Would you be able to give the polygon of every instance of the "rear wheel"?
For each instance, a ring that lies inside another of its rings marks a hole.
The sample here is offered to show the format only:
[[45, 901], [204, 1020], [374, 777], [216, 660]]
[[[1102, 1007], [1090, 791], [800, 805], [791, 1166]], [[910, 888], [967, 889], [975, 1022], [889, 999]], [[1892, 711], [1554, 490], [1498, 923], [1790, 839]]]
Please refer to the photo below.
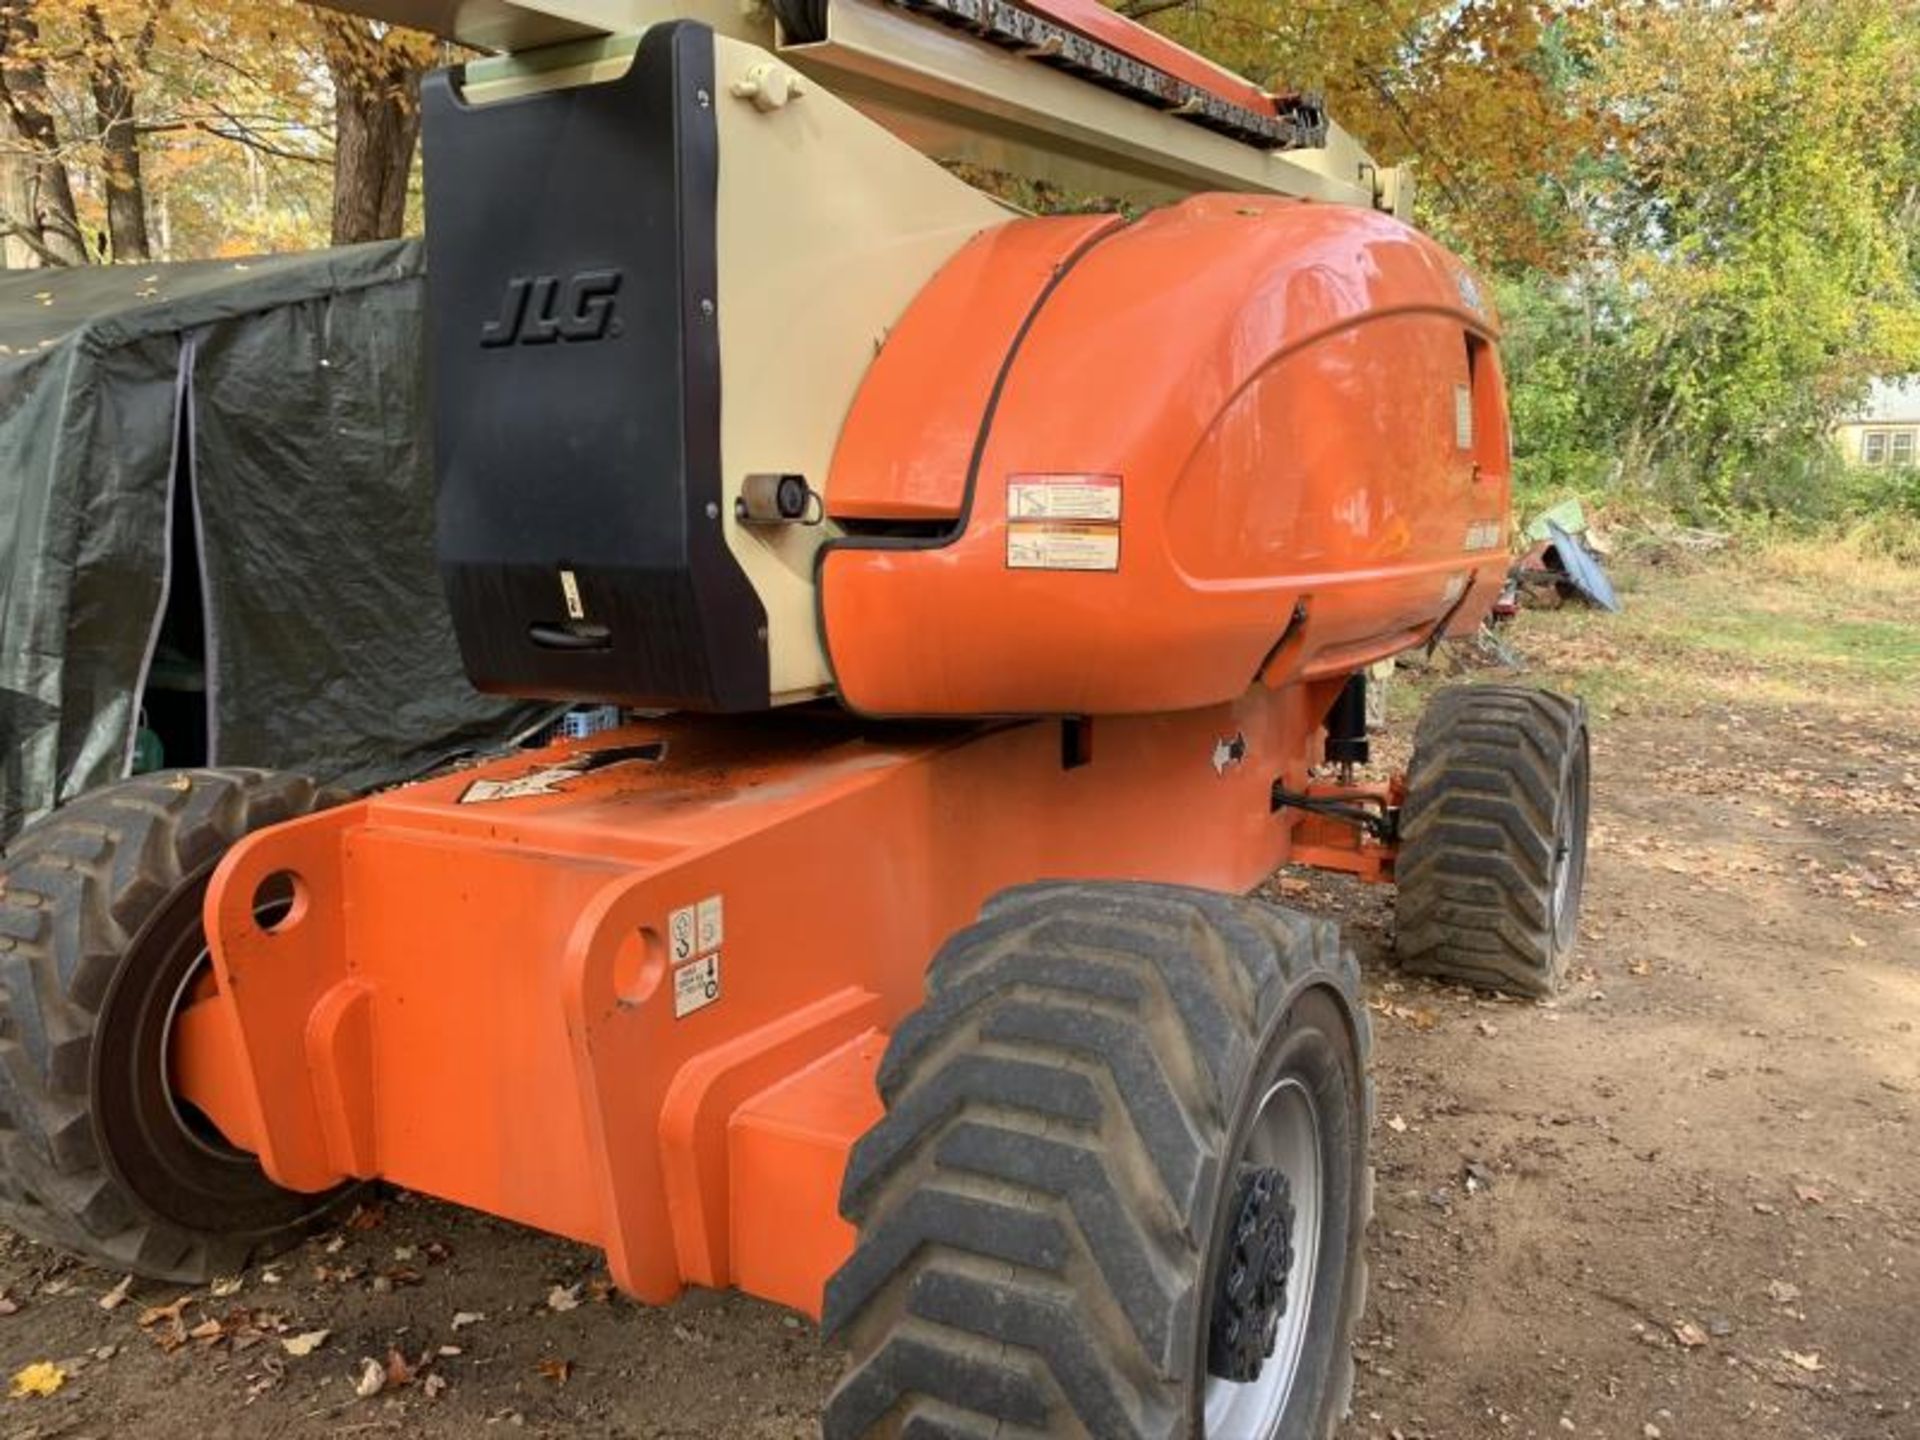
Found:
[[1418, 728], [1400, 829], [1396, 912], [1397, 950], [1409, 971], [1527, 996], [1548, 997], [1560, 987], [1574, 946], [1586, 864], [1589, 793], [1589, 743], [1585, 708], [1577, 699], [1523, 687], [1484, 685], [1445, 689], [1432, 699]]
[[849, 1338], [853, 1363], [826, 1411], [827, 1439], [998, 1435], [1323, 1440], [1347, 1412], [1353, 1376], [1349, 1337], [1365, 1298], [1363, 1238], [1371, 1197], [1367, 1152], [1366, 1024], [1355, 964], [1328, 923], [1209, 892], [1145, 885], [1040, 885], [1007, 892], [940, 952], [929, 974], [927, 1003], [895, 1032], [879, 1076], [887, 1114], [853, 1151], [841, 1208], [861, 1228], [856, 1252], [828, 1285], [825, 1325]]
[[[188, 1284], [239, 1270], [251, 1257], [291, 1245], [346, 1194], [300, 1195], [271, 1183], [254, 1157], [236, 1149], [170, 1084], [171, 1040], [178, 1016], [211, 974], [200, 910], [211, 871], [230, 845], [254, 830], [313, 811], [321, 800], [310, 780], [255, 770], [200, 770], [149, 775], [92, 792], [20, 835], [0, 865], [0, 1224], [110, 1267]], [[265, 920], [289, 898], [261, 898]]]

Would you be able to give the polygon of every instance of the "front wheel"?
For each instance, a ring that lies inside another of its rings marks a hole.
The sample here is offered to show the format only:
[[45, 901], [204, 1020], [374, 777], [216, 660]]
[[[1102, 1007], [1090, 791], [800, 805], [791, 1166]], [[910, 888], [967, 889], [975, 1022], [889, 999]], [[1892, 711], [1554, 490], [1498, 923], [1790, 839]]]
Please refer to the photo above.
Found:
[[825, 1326], [848, 1337], [853, 1360], [826, 1413], [827, 1439], [996, 1435], [1324, 1440], [1347, 1413], [1353, 1378], [1349, 1336], [1365, 1301], [1364, 1232], [1369, 1213], [1367, 1027], [1355, 965], [1331, 924], [1244, 900], [1168, 886], [1038, 885], [1005, 893], [939, 953], [928, 976], [928, 1001], [894, 1033], [879, 1078], [887, 1114], [853, 1151], [841, 1208], [860, 1227], [856, 1252], [828, 1285]]
[[1431, 701], [1416, 732], [1397, 865], [1397, 950], [1406, 969], [1416, 973], [1529, 997], [1550, 997], [1563, 985], [1576, 939], [1588, 848], [1590, 752], [1586, 710], [1578, 699], [1524, 687], [1472, 685], [1441, 690]]
[[321, 799], [310, 780], [258, 770], [193, 770], [148, 775], [93, 791], [19, 835], [0, 867], [0, 1224], [98, 1263], [157, 1279], [194, 1284], [239, 1270], [250, 1258], [288, 1247], [341, 1202], [347, 1191], [300, 1195], [273, 1184], [253, 1156], [235, 1148], [170, 1084], [172, 1035], [177, 1016], [212, 976], [200, 911], [210, 873], [227, 848], [249, 832], [314, 811]]

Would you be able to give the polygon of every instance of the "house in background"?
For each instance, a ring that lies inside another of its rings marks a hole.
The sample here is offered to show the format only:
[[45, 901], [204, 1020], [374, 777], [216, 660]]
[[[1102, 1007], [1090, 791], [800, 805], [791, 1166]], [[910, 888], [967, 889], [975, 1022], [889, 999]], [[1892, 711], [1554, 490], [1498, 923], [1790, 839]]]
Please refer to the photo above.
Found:
[[1912, 466], [1920, 462], [1920, 374], [1876, 381], [1862, 410], [1837, 425], [1834, 438], [1845, 458], [1851, 463], [1869, 466]]

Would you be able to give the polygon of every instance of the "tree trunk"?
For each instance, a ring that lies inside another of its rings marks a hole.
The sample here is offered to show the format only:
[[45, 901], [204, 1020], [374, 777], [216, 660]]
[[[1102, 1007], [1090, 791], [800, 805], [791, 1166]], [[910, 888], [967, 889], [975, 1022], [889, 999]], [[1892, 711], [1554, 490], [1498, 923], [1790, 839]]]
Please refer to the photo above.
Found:
[[22, 164], [23, 213], [0, 207], [0, 230], [27, 248], [43, 265], [84, 265], [89, 258], [77, 214], [70, 174], [62, 156], [41, 54], [33, 0], [0, 0], [0, 106], [25, 152]]
[[30, 161], [18, 148], [11, 119], [0, 109], [0, 269], [11, 270], [37, 268], [42, 262], [30, 244], [13, 230], [16, 224], [24, 224], [24, 217], [34, 214]]
[[376, 31], [367, 22], [329, 15], [319, 17], [327, 63], [336, 93], [336, 144], [332, 241], [338, 245], [397, 238], [405, 232], [410, 175], [420, 135], [419, 82], [432, 54], [417, 39], [390, 31]]
[[[85, 15], [92, 46], [88, 81], [95, 107], [107, 202], [110, 258], [117, 262], [145, 261], [151, 258], [141, 153], [135, 119], [136, 92], [128, 70], [97, 8], [90, 5]], [[149, 35], [140, 50], [152, 42]]]

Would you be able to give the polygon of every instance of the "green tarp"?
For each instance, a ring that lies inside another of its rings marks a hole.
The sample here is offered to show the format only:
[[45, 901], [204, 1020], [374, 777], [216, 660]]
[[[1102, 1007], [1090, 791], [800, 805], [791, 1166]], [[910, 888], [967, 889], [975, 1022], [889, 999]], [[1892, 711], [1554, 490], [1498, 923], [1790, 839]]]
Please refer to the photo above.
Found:
[[533, 721], [538, 711], [476, 695], [463, 677], [432, 554], [433, 502], [423, 356], [423, 258], [413, 242], [253, 260], [0, 274], [0, 840], [43, 811], [128, 771], [159, 735], [169, 761], [293, 769], [358, 789], [403, 777], [449, 753], [499, 742]]

